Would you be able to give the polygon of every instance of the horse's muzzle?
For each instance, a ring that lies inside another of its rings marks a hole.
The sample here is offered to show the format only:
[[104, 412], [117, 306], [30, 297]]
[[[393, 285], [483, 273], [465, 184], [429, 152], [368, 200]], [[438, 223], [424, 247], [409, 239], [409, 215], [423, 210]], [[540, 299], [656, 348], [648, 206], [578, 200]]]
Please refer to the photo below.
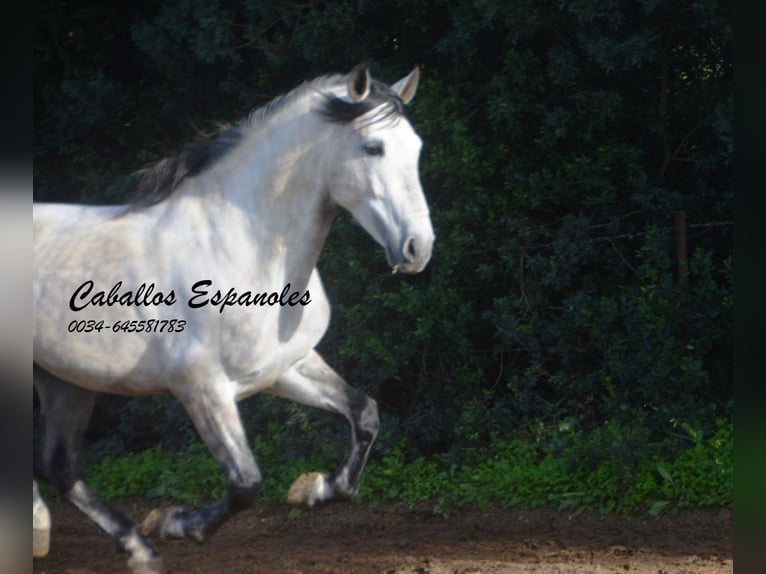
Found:
[[414, 274], [423, 270], [430, 261], [434, 239], [434, 234], [431, 232], [427, 234], [420, 234], [410, 235], [402, 244], [394, 257], [387, 249], [387, 259], [392, 268], [393, 273], [400, 272], [410, 274]]

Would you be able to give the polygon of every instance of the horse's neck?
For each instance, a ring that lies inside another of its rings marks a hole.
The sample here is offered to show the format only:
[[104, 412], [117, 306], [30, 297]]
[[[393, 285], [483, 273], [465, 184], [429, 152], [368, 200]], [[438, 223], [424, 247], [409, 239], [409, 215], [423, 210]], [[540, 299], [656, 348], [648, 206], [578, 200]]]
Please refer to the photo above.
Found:
[[218, 249], [228, 249], [231, 254], [252, 252], [259, 258], [258, 265], [278, 266], [288, 280], [307, 281], [326, 239], [334, 214], [325, 190], [321, 187], [320, 165], [323, 148], [327, 145], [332, 127], [311, 113], [295, 114], [284, 113], [283, 117], [245, 135], [243, 142], [211, 168], [189, 183], [188, 194], [196, 199], [211, 226], [223, 231]]

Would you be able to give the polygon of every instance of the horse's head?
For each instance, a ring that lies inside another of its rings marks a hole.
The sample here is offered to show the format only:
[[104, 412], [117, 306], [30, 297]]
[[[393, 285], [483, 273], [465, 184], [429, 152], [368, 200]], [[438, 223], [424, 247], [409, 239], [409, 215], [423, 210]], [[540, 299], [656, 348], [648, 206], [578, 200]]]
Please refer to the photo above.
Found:
[[422, 143], [404, 114], [404, 107], [414, 96], [419, 79], [418, 68], [390, 87], [371, 79], [366, 65], [359, 65], [350, 71], [342, 95], [328, 99], [324, 112], [327, 118], [341, 125], [334, 145], [328, 147], [325, 164], [324, 181], [332, 199], [350, 212], [361, 225], [385, 250], [387, 260], [394, 272], [417, 273], [425, 267], [430, 259], [434, 237], [428, 206], [419, 180], [418, 163]]

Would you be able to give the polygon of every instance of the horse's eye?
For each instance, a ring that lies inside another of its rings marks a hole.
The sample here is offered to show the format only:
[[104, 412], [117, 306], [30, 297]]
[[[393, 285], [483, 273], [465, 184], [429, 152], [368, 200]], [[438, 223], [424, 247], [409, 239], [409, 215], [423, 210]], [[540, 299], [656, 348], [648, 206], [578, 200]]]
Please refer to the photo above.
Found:
[[382, 142], [377, 141], [373, 142], [367, 142], [362, 146], [366, 154], [372, 156], [382, 156], [384, 153], [384, 147]]

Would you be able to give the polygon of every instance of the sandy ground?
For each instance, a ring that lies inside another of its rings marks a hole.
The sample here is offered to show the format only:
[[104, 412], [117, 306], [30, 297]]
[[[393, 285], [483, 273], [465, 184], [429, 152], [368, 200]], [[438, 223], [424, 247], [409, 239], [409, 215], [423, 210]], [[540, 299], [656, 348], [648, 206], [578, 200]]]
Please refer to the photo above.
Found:
[[[733, 572], [732, 516], [729, 509], [712, 509], [683, 513], [677, 516], [645, 517], [628, 519], [543, 510], [462, 509], [445, 518], [426, 509], [414, 510], [392, 504], [375, 508], [352, 503], [339, 504], [291, 515], [287, 507], [258, 507], [237, 516], [219, 530], [211, 540], [201, 545], [186, 541], [155, 541], [168, 574], [313, 573], [451, 574], [496, 573], [600, 573], [705, 574]], [[52, 508], [53, 523], [50, 555], [33, 563], [35, 574], [107, 574], [128, 572], [124, 555], [116, 553], [114, 544], [94, 525], [70, 506], [59, 504]], [[150, 502], [138, 500], [117, 505], [139, 522], [151, 508]]]

